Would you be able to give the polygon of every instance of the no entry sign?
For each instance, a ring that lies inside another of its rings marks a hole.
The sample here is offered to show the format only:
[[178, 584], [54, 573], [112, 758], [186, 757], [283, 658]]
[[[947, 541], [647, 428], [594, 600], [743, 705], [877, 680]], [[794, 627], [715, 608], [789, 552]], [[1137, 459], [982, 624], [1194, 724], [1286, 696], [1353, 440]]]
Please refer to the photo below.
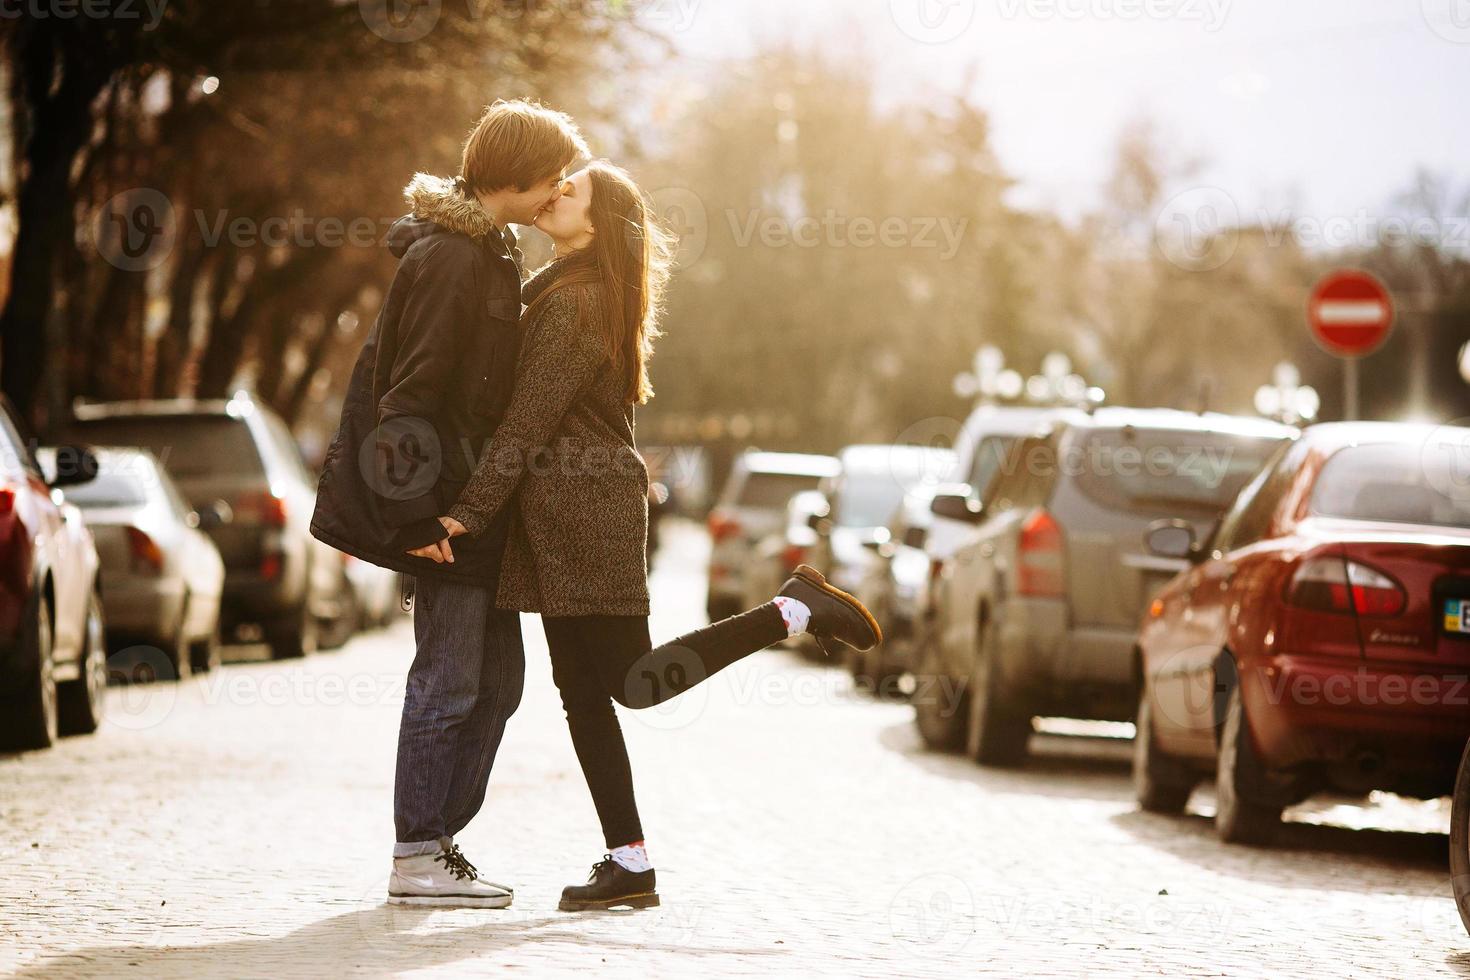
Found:
[[1309, 326], [1318, 343], [1328, 352], [1341, 357], [1353, 358], [1366, 356], [1379, 348], [1389, 335], [1394, 321], [1394, 310], [1391, 296], [1383, 283], [1368, 273], [1356, 270], [1342, 270], [1327, 276], [1313, 289], [1307, 308]]

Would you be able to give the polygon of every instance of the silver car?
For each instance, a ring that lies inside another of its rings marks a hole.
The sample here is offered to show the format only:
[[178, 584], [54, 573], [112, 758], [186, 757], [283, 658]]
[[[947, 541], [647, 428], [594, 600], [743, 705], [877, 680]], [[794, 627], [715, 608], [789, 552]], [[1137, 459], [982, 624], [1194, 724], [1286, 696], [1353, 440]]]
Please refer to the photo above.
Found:
[[1121, 721], [1131, 719], [1137, 698], [1133, 651], [1137, 624], [1154, 591], [1183, 567], [1183, 560], [1157, 557], [1147, 551], [1143, 537], [1152, 522], [1165, 518], [1187, 519], [1201, 538], [1281, 442], [1295, 434], [1295, 429], [1262, 420], [1160, 409], [1105, 408], [1055, 419], [1040, 432], [1015, 442], [982, 498], [964, 491], [935, 495], [935, 515], [971, 524], [964, 543], [944, 562], [933, 586], [937, 640], [921, 652], [913, 700], [920, 733], [932, 747], [965, 748], [980, 762], [1012, 765], [1024, 760], [1035, 715]]
[[[193, 670], [207, 671], [219, 663], [219, 615], [225, 568], [215, 545], [200, 528], [201, 516], [190, 508], [151, 451], [135, 448], [97, 448], [98, 472], [94, 480], [67, 489], [67, 500], [81, 510], [95, 539], [102, 571], [102, 599], [109, 650], [136, 645], [156, 646], [165, 653], [176, 676], [185, 677]], [[38, 454], [44, 469], [55, 471], [55, 449], [42, 449]]]
[[719, 499], [707, 519], [711, 541], [707, 610], [712, 622], [744, 610], [756, 546], [767, 535], [782, 528], [791, 498], [799, 492], [816, 489], [823, 479], [837, 475], [840, 463], [832, 456], [748, 451], [737, 459]]

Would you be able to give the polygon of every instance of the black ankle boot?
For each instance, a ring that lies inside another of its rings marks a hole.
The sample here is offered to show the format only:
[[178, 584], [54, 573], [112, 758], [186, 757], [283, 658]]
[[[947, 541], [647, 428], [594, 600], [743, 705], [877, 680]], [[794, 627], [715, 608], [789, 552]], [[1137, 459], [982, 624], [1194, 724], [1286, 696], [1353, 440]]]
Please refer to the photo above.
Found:
[[793, 598], [805, 604], [812, 611], [808, 629], [828, 656], [833, 655], [824, 642], [830, 638], [864, 652], [882, 641], [880, 626], [861, 601], [827, 582], [819, 571], [802, 563], [784, 585], [777, 595]]
[[568, 886], [563, 890], [559, 907], [560, 911], [604, 910], [619, 907], [646, 908], [659, 906], [660, 901], [655, 889], [655, 871], [631, 872], [615, 862], [608, 853], [603, 860], [594, 865], [586, 885]]

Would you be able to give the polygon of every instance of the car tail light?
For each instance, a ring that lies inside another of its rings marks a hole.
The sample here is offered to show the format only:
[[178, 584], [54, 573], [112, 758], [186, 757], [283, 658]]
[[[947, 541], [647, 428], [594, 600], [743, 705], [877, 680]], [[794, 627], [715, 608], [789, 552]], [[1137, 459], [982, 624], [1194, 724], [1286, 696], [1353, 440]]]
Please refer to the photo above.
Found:
[[729, 538], [739, 535], [741, 531], [741, 527], [738, 521], [731, 517], [714, 511], [708, 518], [708, 531], [714, 543], [718, 543]]
[[15, 497], [15, 490], [11, 487], [4, 487], [0, 489], [0, 518], [7, 517], [13, 513]]
[[1058, 597], [1065, 594], [1064, 570], [1063, 531], [1052, 515], [1044, 509], [1037, 509], [1027, 517], [1021, 527], [1018, 551], [1018, 590], [1021, 595], [1037, 597]]
[[1366, 565], [1335, 557], [1318, 557], [1304, 562], [1291, 577], [1288, 590], [1288, 603], [1297, 606], [1327, 612], [1368, 616], [1394, 616], [1404, 612], [1406, 596], [1401, 586], [1390, 577]]
[[785, 569], [792, 570], [807, 560], [807, 550], [805, 546], [793, 544], [789, 544], [782, 550], [782, 559]]
[[262, 557], [259, 572], [262, 579], [273, 580], [280, 575], [283, 563], [281, 552], [272, 551], [265, 553]]
[[287, 522], [286, 500], [269, 491], [244, 493], [234, 501], [233, 508], [236, 519], [248, 523], [252, 523], [270, 527], [285, 527]]
[[164, 565], [164, 556], [158, 544], [145, 532], [138, 528], [130, 526], [125, 529], [128, 540], [132, 571], [150, 574], [157, 574], [162, 572]]

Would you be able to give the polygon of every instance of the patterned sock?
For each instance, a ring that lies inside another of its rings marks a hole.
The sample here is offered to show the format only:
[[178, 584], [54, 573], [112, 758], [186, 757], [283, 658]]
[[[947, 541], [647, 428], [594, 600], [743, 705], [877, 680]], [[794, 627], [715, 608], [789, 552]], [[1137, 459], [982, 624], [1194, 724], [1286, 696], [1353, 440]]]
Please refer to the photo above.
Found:
[[788, 630], [788, 636], [796, 636], [806, 632], [810, 622], [811, 614], [810, 607], [798, 600], [785, 596], [778, 596], [772, 600], [779, 609]]
[[645, 842], [641, 840], [622, 846], [612, 848], [610, 853], [613, 861], [628, 871], [636, 873], [651, 870], [653, 866], [648, 857]]

